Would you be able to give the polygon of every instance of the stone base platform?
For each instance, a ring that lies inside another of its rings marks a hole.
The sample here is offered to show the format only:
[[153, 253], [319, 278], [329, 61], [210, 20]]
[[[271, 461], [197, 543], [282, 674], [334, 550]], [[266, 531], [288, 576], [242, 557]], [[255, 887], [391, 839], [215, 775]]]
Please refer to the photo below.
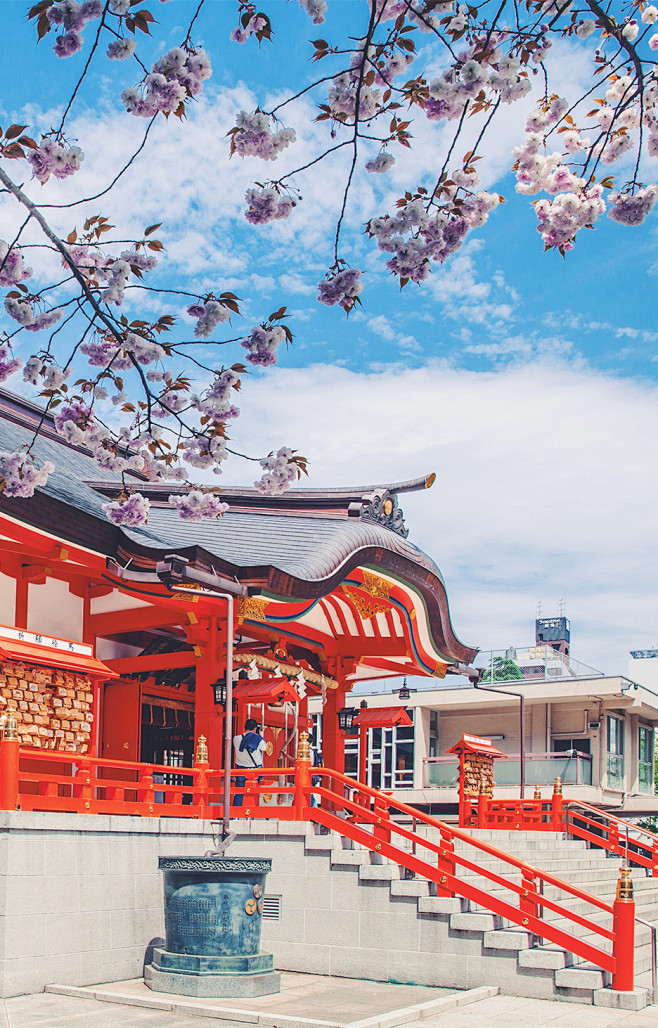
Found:
[[[73, 999], [116, 1004], [120, 1007], [146, 1008], [168, 1014], [176, 1024], [187, 1024], [186, 1018], [210, 1018], [235, 1028], [245, 1025], [257, 1025], [263, 1028], [392, 1028], [472, 1004], [497, 994], [498, 988], [490, 987], [461, 991], [281, 972], [281, 992], [260, 998], [241, 999], [196, 998], [164, 993], [155, 993], [147, 987], [142, 979], [84, 987], [48, 985], [45, 992]], [[135, 1011], [134, 1025], [142, 1024]]]
[[273, 955], [262, 952], [253, 956], [227, 956], [223, 957], [173, 953], [156, 947], [153, 952], [153, 962], [144, 969], [144, 984], [155, 992], [202, 998], [251, 998], [271, 995], [280, 991], [281, 973], [273, 970]]

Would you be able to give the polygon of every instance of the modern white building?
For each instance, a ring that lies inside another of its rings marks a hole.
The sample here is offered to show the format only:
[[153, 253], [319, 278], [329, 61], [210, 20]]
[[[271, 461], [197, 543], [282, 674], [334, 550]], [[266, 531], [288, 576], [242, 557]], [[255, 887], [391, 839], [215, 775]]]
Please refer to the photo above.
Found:
[[[402, 703], [413, 720], [413, 726], [373, 729], [368, 732], [367, 778], [372, 787], [395, 790], [400, 798], [438, 814], [448, 815], [457, 811], [457, 757], [446, 753], [465, 734], [489, 737], [508, 758], [497, 760], [495, 798], [518, 798], [520, 793], [521, 745], [521, 696], [523, 700], [523, 725], [526, 798], [532, 797], [537, 786], [549, 797], [555, 778], [561, 776], [565, 795], [614, 811], [633, 814], [658, 812], [654, 786], [654, 730], [658, 723], [658, 659], [640, 658], [656, 670], [656, 688], [648, 676], [643, 680], [603, 674], [574, 660], [569, 653], [568, 620], [550, 619], [559, 638], [541, 639], [541, 622], [537, 622], [536, 645], [481, 654], [476, 662], [484, 671], [477, 688], [462, 678], [440, 683], [426, 679], [409, 679], [409, 696], [399, 699], [400, 679], [358, 684], [347, 699], [355, 708], [365, 701], [370, 708]], [[360, 744], [356, 732], [346, 737], [346, 769], [356, 777]]]

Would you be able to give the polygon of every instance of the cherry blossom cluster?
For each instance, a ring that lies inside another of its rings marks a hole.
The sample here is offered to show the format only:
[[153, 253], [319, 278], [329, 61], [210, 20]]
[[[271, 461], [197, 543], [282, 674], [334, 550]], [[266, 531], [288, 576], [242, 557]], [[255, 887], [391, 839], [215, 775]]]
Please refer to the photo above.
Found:
[[264, 224], [274, 220], [280, 220], [288, 218], [292, 210], [297, 204], [297, 199], [285, 193], [281, 193], [275, 186], [249, 188], [246, 192], [245, 196], [248, 206], [245, 217], [248, 222], [255, 225]]
[[[371, 119], [381, 110], [382, 96], [381, 90], [374, 89], [360, 82], [359, 67], [353, 67], [351, 71], [334, 77], [327, 93], [326, 102], [326, 108], [333, 119], [343, 122], [353, 123], [356, 114], [358, 101], [358, 115], [360, 121], [367, 121]], [[356, 53], [353, 58], [360, 63], [362, 59], [361, 53]]]
[[395, 163], [395, 158], [391, 155], [385, 152], [381, 152], [375, 157], [368, 160], [365, 165], [366, 171], [372, 173], [382, 174], [388, 172]]
[[0, 382], [3, 382], [17, 371], [22, 367], [22, 361], [18, 358], [13, 357], [9, 347], [0, 343]]
[[425, 115], [432, 121], [460, 119], [467, 104], [475, 99], [482, 90], [489, 89], [505, 104], [511, 104], [525, 96], [532, 88], [531, 83], [518, 58], [504, 55], [496, 46], [487, 58], [481, 56], [479, 60], [474, 59], [474, 55], [482, 50], [478, 42], [468, 51], [460, 54], [458, 63], [446, 68], [441, 76], [431, 81], [428, 87], [429, 96], [425, 103]]
[[209, 439], [205, 436], [197, 435], [189, 442], [183, 453], [183, 458], [192, 466], [202, 470], [211, 469], [216, 475], [221, 473], [221, 464], [228, 456], [225, 439], [220, 435], [215, 435]]
[[51, 174], [61, 180], [74, 174], [80, 167], [84, 158], [84, 152], [77, 146], [65, 146], [51, 138], [44, 138], [41, 144], [27, 154], [27, 159], [32, 168], [33, 176], [41, 183], [47, 182]]
[[231, 310], [219, 301], [213, 298], [209, 298], [202, 304], [194, 304], [187, 308], [187, 314], [198, 320], [193, 333], [198, 338], [207, 338], [219, 323], [224, 323], [230, 321]]
[[38, 386], [41, 377], [43, 391], [52, 392], [59, 390], [70, 374], [70, 368], [62, 369], [53, 360], [46, 362], [34, 354], [26, 363], [23, 372], [23, 380], [30, 384]]
[[90, 283], [100, 287], [99, 296], [105, 303], [121, 306], [130, 275], [153, 270], [157, 265], [157, 260], [154, 256], [132, 250], [121, 251], [118, 258], [104, 255], [98, 247], [79, 245], [70, 245], [69, 251], [78, 268], [87, 278]]
[[96, 367], [107, 368], [111, 367], [113, 371], [121, 371], [130, 369], [134, 366], [132, 358], [140, 365], [147, 366], [163, 359], [166, 355], [166, 351], [153, 338], [131, 331], [126, 331], [123, 335], [120, 346], [114, 334], [108, 333], [99, 339], [91, 340], [82, 344], [80, 350], [87, 358], [89, 364]]
[[327, 10], [327, 4], [326, 0], [297, 0], [300, 4], [312, 21], [314, 25], [319, 25], [324, 23], [325, 19], [325, 14]]
[[324, 280], [318, 282], [318, 301], [329, 306], [338, 305], [349, 314], [355, 304], [359, 302], [358, 298], [364, 287], [361, 277], [362, 273], [358, 268], [346, 268], [336, 270], [331, 268]]
[[110, 521], [116, 525], [127, 527], [139, 527], [147, 521], [150, 508], [150, 503], [143, 495], [137, 492], [132, 492], [126, 500], [122, 498], [101, 505]]
[[198, 521], [210, 518], [219, 518], [229, 509], [229, 505], [221, 501], [218, 495], [210, 492], [203, 492], [198, 489], [193, 489], [183, 495], [169, 495], [169, 502], [177, 509], [179, 517], [183, 520]]
[[596, 184], [578, 192], [562, 192], [553, 201], [542, 199], [535, 202], [534, 207], [538, 222], [537, 230], [541, 233], [546, 248], [558, 248], [563, 253], [573, 248], [575, 235], [582, 228], [593, 225], [596, 220], [605, 213], [606, 206], [603, 196], [603, 186]]
[[641, 224], [645, 219], [654, 206], [658, 197], [658, 186], [654, 184], [639, 189], [634, 193], [612, 192], [609, 196], [611, 207], [608, 213], [610, 219], [623, 225], [634, 226]]
[[283, 446], [275, 453], [270, 454], [259, 462], [264, 471], [260, 479], [254, 482], [255, 488], [261, 493], [267, 495], [280, 495], [286, 491], [299, 474], [298, 467], [294, 459], [294, 451]]
[[212, 74], [211, 64], [204, 50], [200, 48], [189, 52], [181, 47], [177, 47], [170, 50], [154, 64], [151, 73], [147, 75], [140, 87], [127, 89], [122, 92], [121, 99], [128, 112], [138, 117], [151, 118], [160, 113], [167, 115], [181, 113], [186, 99], [200, 94], [204, 83]]
[[238, 408], [231, 402], [232, 390], [240, 387], [240, 380], [238, 372], [233, 368], [228, 368], [216, 374], [210, 387], [201, 395], [193, 394], [190, 398], [190, 403], [201, 415], [207, 415], [216, 422], [221, 422], [238, 417], [240, 412]]
[[21, 284], [24, 281], [32, 276], [33, 272], [32, 268], [25, 267], [23, 255], [19, 247], [13, 246], [10, 251], [8, 245], [4, 240], [0, 240], [0, 286], [5, 287], [10, 287]]
[[254, 34], [259, 42], [264, 38], [271, 38], [271, 28], [269, 20], [265, 14], [258, 12], [253, 4], [242, 2], [239, 6], [242, 13], [238, 25], [230, 34], [231, 41], [243, 44]]
[[422, 32], [431, 33], [440, 29], [440, 19], [454, 10], [454, 3], [450, 0], [436, 3], [425, 0], [386, 0], [377, 0], [377, 13], [381, 21], [396, 19], [401, 15], [405, 15], [409, 22], [419, 28]]
[[61, 58], [66, 58], [79, 51], [83, 44], [82, 32], [89, 21], [96, 20], [102, 16], [104, 4], [99, 0], [83, 0], [79, 3], [75, 0], [62, 0], [47, 9], [46, 17], [51, 26], [60, 27], [64, 30], [62, 34], [57, 36], [53, 48], [56, 55]]
[[55, 469], [54, 463], [45, 460], [39, 468], [31, 456], [24, 451], [10, 452], [0, 452], [0, 474], [3, 485], [4, 496], [11, 497], [29, 498], [33, 496], [35, 489], [46, 485], [49, 476]]
[[366, 230], [370, 237], [374, 237], [380, 250], [392, 254], [385, 266], [404, 283], [408, 281], [419, 283], [427, 278], [432, 262], [441, 263], [461, 248], [469, 231], [482, 225], [487, 221], [489, 213], [501, 202], [500, 196], [483, 191], [471, 192], [480, 180], [476, 172], [472, 170], [454, 170], [449, 180], [444, 178], [440, 191], [441, 202], [428, 202], [426, 196], [409, 194], [399, 203], [395, 218], [388, 215], [372, 219], [367, 223]]
[[110, 42], [105, 55], [111, 60], [122, 61], [128, 59], [133, 56], [136, 48], [136, 42], [133, 38], [125, 37]]
[[45, 311], [36, 311], [32, 301], [26, 298], [8, 295], [5, 301], [5, 311], [27, 331], [37, 332], [50, 327], [58, 322], [62, 316], [61, 310], [54, 309]]
[[249, 335], [240, 341], [242, 346], [247, 352], [246, 360], [253, 365], [264, 367], [273, 366], [277, 361], [277, 350], [279, 346], [286, 338], [286, 331], [280, 324], [269, 328], [265, 325], [257, 325], [252, 330]]
[[271, 126], [274, 120], [271, 116], [259, 110], [250, 114], [244, 111], [240, 112], [236, 120], [236, 125], [229, 134], [231, 138], [231, 153], [238, 153], [241, 157], [254, 156], [264, 160], [275, 160], [282, 151], [296, 139], [295, 131], [287, 128], [282, 128], [277, 131], [272, 131]]

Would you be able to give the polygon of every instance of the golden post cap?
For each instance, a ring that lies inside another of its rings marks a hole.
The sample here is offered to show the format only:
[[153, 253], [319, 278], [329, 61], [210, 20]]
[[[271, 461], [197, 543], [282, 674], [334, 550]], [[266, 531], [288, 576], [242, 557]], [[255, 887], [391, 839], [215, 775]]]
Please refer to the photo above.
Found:
[[309, 737], [307, 732], [303, 731], [300, 735], [297, 753], [297, 760], [310, 761], [311, 757], [310, 748]]
[[630, 867], [622, 866], [620, 869], [620, 875], [617, 883], [616, 894], [616, 900], [626, 901], [627, 902], [632, 901], [634, 897], [632, 880], [630, 876], [631, 872]]
[[562, 795], [562, 778], [558, 776], [555, 778], [554, 787], [554, 795]]
[[2, 732], [2, 739], [18, 739], [17, 722], [16, 718], [10, 713], [8, 713], [6, 718]]
[[200, 735], [197, 740], [195, 759], [196, 763], [208, 763], [208, 754], [207, 741], [206, 736]]

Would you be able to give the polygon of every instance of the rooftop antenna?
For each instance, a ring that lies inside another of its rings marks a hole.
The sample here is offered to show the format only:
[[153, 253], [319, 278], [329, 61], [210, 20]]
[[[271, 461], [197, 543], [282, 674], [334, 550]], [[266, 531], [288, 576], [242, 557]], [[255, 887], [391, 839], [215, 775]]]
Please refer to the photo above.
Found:
[[537, 620], [541, 619], [542, 609], [542, 602], [540, 599], [537, 604], [537, 612], [536, 616]]
[[565, 617], [566, 607], [566, 589], [560, 601], [560, 617], [563, 618]]

